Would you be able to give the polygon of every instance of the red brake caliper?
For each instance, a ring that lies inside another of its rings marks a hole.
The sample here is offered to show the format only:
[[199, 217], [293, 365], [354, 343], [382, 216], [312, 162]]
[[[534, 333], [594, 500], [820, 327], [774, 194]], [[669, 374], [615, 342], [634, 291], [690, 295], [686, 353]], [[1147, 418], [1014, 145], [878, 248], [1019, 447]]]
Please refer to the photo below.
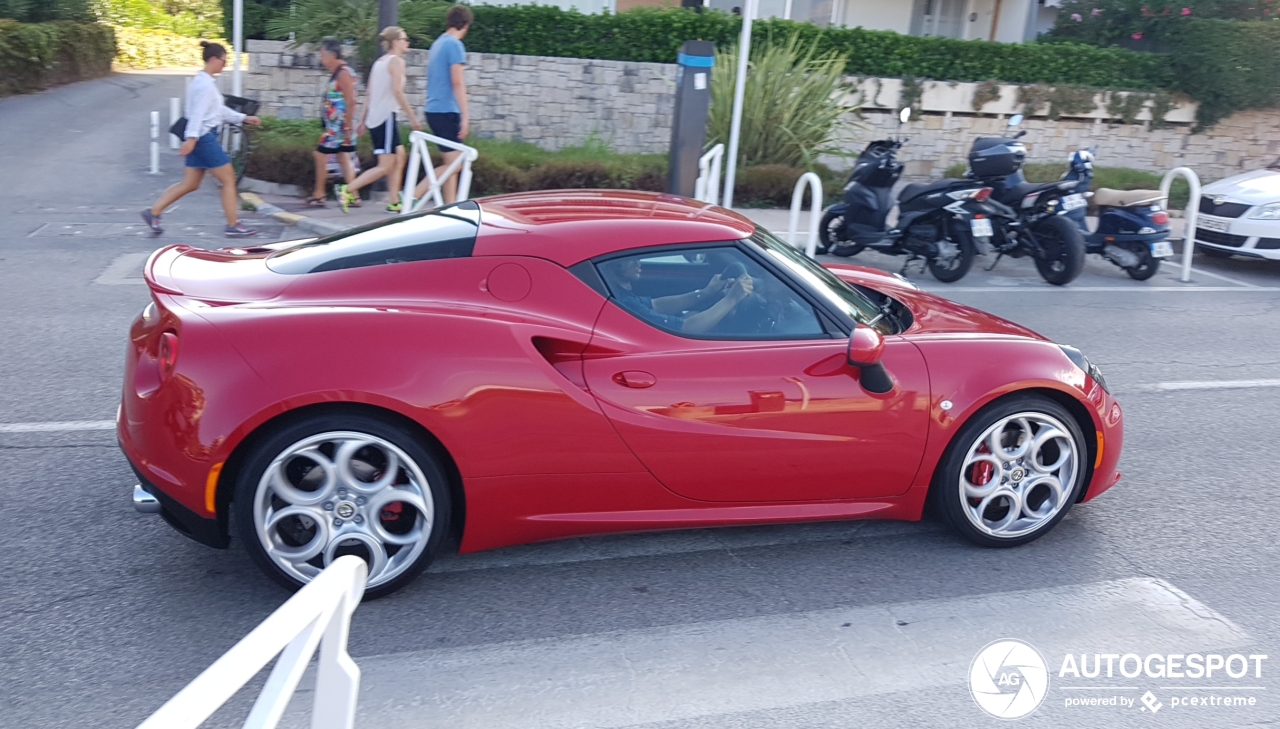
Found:
[[380, 516], [383, 521], [395, 522], [399, 519], [403, 511], [403, 504], [400, 502], [393, 502], [383, 507]]
[[[986, 461], [981, 461], [973, 465], [970, 476], [970, 482], [976, 486], [983, 486], [990, 482], [994, 475], [994, 468], [990, 462]], [[990, 449], [985, 442], [978, 449], [977, 453], [990, 453]], [[971, 502], [976, 504], [980, 500], [974, 499], [970, 499]]]

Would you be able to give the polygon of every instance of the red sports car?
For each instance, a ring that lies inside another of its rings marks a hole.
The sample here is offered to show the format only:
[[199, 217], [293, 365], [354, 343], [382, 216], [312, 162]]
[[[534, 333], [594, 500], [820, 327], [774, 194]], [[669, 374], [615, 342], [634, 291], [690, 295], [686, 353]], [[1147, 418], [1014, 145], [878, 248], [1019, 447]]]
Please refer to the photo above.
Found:
[[679, 197], [619, 191], [553, 191], [493, 197], [400, 217], [325, 238], [211, 251], [176, 245], [156, 251], [145, 268], [153, 300], [132, 325], [117, 433], [138, 478], [134, 501], [202, 544], [226, 548], [231, 526], [264, 571], [288, 587], [300, 587], [340, 554], [357, 553], [369, 562], [369, 595], [390, 593], [415, 577], [447, 543], [465, 552], [579, 535], [658, 529], [860, 518], [919, 520], [928, 498], [958, 533], [984, 546], [1014, 546], [1044, 535], [1078, 502], [1095, 497], [1117, 482], [1123, 418], [1100, 373], [1081, 353], [1000, 318], [924, 293], [899, 277], [853, 266], [821, 266], [740, 215]]

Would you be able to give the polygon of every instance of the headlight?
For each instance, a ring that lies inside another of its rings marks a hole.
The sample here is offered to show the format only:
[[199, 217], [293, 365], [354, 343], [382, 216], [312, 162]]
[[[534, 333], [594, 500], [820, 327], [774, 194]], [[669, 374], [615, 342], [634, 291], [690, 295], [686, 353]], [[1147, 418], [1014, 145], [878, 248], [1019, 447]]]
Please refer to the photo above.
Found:
[[1276, 220], [1280, 220], [1280, 202], [1261, 206], [1256, 213], [1250, 216], [1251, 219]]
[[1110, 392], [1101, 370], [1095, 365], [1088, 360], [1078, 348], [1066, 345], [1058, 345], [1059, 347], [1074, 364], [1087, 374], [1100, 386], [1106, 391]]

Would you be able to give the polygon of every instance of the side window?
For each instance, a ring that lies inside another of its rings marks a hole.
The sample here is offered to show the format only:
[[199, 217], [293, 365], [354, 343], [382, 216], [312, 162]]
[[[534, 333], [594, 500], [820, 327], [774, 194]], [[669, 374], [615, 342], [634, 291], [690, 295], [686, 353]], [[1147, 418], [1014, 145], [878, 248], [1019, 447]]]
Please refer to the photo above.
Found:
[[773, 340], [825, 338], [827, 334], [812, 306], [785, 282], [734, 246], [685, 250], [668, 250], [600, 260], [596, 265], [612, 299], [627, 312], [656, 327], [683, 336], [718, 339]]

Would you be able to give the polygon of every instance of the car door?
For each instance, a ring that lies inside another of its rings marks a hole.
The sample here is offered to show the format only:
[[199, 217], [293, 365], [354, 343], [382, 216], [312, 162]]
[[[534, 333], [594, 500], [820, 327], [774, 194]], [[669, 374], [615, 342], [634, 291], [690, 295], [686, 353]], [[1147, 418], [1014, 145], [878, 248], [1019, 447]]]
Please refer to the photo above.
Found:
[[641, 274], [631, 282], [632, 290], [670, 291], [682, 279], [704, 288], [713, 271], [743, 263], [758, 289], [778, 298], [791, 297], [792, 322], [784, 331], [734, 316], [707, 332], [689, 333], [681, 329], [682, 315], [637, 311], [636, 295], [617, 295], [626, 259], [615, 259], [598, 267], [611, 296], [596, 324], [584, 364], [585, 381], [622, 438], [646, 467], [669, 489], [686, 498], [718, 502], [762, 502], [873, 498], [901, 494], [910, 486], [921, 461], [927, 428], [928, 379], [923, 358], [915, 346], [897, 337], [887, 337], [883, 362], [898, 384], [887, 396], [867, 393], [858, 382], [856, 369], [847, 364], [847, 335], [831, 332], [820, 303], [805, 294], [804, 287], [731, 246], [642, 257], [644, 268], [658, 275]]

